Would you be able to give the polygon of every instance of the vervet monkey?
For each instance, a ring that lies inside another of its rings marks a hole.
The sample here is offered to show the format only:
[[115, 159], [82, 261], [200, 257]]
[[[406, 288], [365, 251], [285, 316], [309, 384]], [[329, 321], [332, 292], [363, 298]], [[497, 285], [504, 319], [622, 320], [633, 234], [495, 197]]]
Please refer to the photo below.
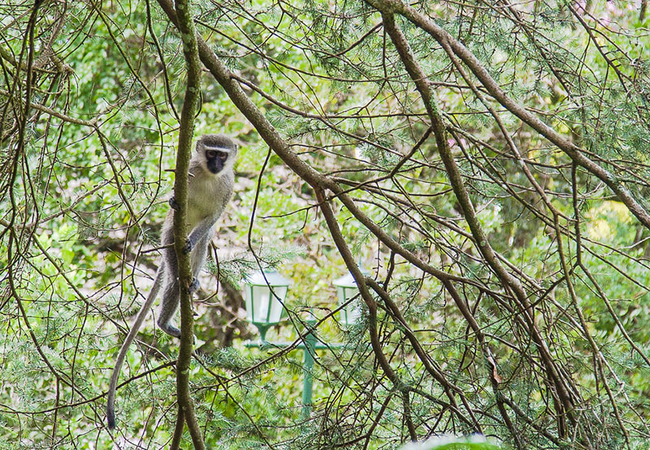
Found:
[[[189, 291], [194, 292], [199, 288], [198, 275], [205, 262], [213, 228], [232, 196], [234, 181], [233, 166], [237, 155], [238, 147], [232, 139], [224, 135], [204, 135], [198, 139], [189, 167], [187, 210], [187, 224], [190, 231], [183, 251], [191, 254], [191, 269], [194, 278]], [[154, 284], [133, 325], [121, 347], [111, 376], [107, 402], [107, 422], [110, 429], [115, 429], [115, 413], [114, 404], [118, 379], [126, 354], [160, 289], [163, 285], [163, 297], [157, 323], [162, 330], [171, 336], [180, 337], [180, 330], [170, 323], [180, 303], [180, 291], [178, 275], [178, 265], [174, 247], [173, 225], [174, 213], [180, 207], [172, 196], [170, 203], [171, 208], [162, 227], [162, 260], [156, 274]]]

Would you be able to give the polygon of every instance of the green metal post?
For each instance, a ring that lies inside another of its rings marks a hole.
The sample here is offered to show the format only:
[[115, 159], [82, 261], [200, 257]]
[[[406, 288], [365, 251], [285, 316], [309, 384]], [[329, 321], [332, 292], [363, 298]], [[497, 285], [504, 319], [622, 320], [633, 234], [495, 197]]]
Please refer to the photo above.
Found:
[[303, 350], [304, 354], [303, 367], [303, 373], [304, 377], [303, 384], [303, 391], [302, 400], [303, 406], [302, 415], [304, 420], [310, 419], [312, 407], [313, 375], [314, 358], [317, 339], [311, 328], [312, 324], [312, 321], [308, 321], [309, 331], [305, 336], [304, 341], [305, 348]]
[[271, 328], [271, 325], [266, 324], [256, 323], [254, 321], [254, 324], [258, 330], [260, 334], [260, 341], [262, 342], [266, 342], [266, 334], [269, 328]]

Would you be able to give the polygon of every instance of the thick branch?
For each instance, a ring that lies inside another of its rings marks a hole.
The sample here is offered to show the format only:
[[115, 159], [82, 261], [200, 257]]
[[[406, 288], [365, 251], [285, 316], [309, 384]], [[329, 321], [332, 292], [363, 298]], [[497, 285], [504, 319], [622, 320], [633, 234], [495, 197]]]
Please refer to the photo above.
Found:
[[330, 205], [325, 196], [321, 187], [316, 190], [316, 195], [327, 224], [333, 239], [348, 269], [355, 279], [360, 293], [369, 310], [369, 329], [373, 350], [384, 372], [388, 377], [397, 389], [401, 383], [382, 350], [377, 328], [377, 304], [370, 293], [366, 284], [364, 276], [356, 263], [352, 254], [344, 239]]
[[[528, 327], [529, 332], [539, 349], [549, 377], [557, 391], [559, 399], [554, 397], [556, 407], [568, 411], [573, 410], [573, 405], [564, 383], [554, 362], [547, 345], [534, 322], [532, 311], [525, 292], [519, 280], [510, 274], [500, 262], [490, 244], [476, 215], [474, 206], [465, 187], [464, 182], [450, 148], [446, 136], [446, 127], [442, 118], [436, 107], [436, 99], [431, 90], [427, 77], [417, 62], [403, 33], [397, 28], [393, 15], [389, 12], [381, 10], [385, 27], [406, 69], [420, 94], [431, 121], [438, 151], [444, 165], [451, 184], [476, 243], [489, 266], [497, 275], [504, 286], [513, 291], [518, 302]], [[500, 405], [500, 410], [516, 441], [517, 434], [504, 408]]]
[[[176, 8], [178, 20], [176, 24], [183, 42], [183, 51], [187, 67], [187, 85], [181, 115], [174, 187], [174, 196], [181, 209], [174, 212], [174, 246], [178, 260], [180, 292], [181, 338], [177, 368], [177, 392], [179, 407], [175, 436], [179, 435], [183, 422], [187, 423], [195, 449], [204, 449], [205, 446], [199, 426], [195, 416], [189, 386], [189, 375], [193, 344], [193, 315], [189, 287], [192, 281], [189, 255], [182, 251], [187, 238], [187, 185], [195, 116], [198, 106], [200, 91], [201, 68], [198, 53], [194, 26], [188, 0], [176, 0]], [[174, 439], [173, 444], [180, 445], [179, 439]]]
[[[395, 241], [357, 207], [351, 197], [345, 194], [345, 190], [330, 178], [323, 175], [300, 159], [290, 148], [277, 131], [241, 88], [235, 76], [217, 57], [205, 41], [197, 37], [200, 59], [218, 83], [224, 88], [230, 99], [255, 128], [265, 142], [283, 161], [294, 172], [313, 187], [320, 187], [328, 189], [335, 193], [340, 200], [353, 215], [389, 248], [417, 267], [440, 280], [450, 280], [470, 284], [482, 290], [482, 286], [474, 281], [442, 271], [422, 260]], [[177, 21], [176, 14], [169, 0], [158, 0], [163, 9], [173, 23]]]
[[494, 98], [504, 107], [563, 151], [577, 164], [587, 170], [605, 183], [629, 209], [646, 227], [650, 229], [650, 214], [636, 200], [625, 186], [610, 172], [586, 156], [583, 150], [532, 114], [521, 105], [511, 98], [491, 76], [488, 71], [476, 57], [460, 42], [431, 20], [400, 0], [366, 0], [368, 4], [385, 13], [397, 13], [403, 16], [430, 35], [445, 48], [449, 47], [466, 65]]

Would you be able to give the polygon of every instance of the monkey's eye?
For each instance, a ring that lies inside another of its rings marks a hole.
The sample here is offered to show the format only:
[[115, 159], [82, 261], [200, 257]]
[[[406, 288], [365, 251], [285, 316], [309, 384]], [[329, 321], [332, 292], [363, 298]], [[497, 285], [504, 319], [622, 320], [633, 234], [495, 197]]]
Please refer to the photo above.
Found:
[[222, 161], [226, 161], [228, 157], [228, 153], [222, 152], [220, 152], [218, 156]]
[[217, 154], [218, 152], [214, 150], [209, 150], [205, 152], [208, 159], [213, 159], [217, 157]]

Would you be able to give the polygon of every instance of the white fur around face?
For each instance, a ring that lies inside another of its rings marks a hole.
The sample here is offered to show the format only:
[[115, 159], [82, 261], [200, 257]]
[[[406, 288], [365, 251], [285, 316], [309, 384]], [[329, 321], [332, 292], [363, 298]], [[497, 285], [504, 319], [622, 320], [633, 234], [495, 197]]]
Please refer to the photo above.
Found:
[[[234, 183], [233, 168], [238, 150], [237, 146], [229, 137], [221, 135], [211, 135], [207, 138], [203, 136], [197, 144], [195, 152], [190, 163], [190, 176], [188, 182], [188, 211], [187, 224], [190, 230], [199, 222], [217, 211], [220, 216], [231, 196]], [[207, 150], [215, 150], [225, 152], [229, 155], [221, 171], [215, 174], [208, 169], [206, 154]], [[204, 138], [216, 141], [221, 145], [208, 145], [213, 142], [203, 143]]]
[[[238, 145], [228, 136], [217, 134], [219, 135], [203, 135], [197, 142], [195, 151], [190, 162], [190, 177], [197, 175], [197, 171], [202, 171], [212, 176], [220, 176], [224, 173], [232, 171], [238, 150]], [[228, 157], [224, 166], [220, 172], [216, 174], [211, 173], [207, 167], [207, 161], [206, 153], [211, 150], [227, 153]]]

